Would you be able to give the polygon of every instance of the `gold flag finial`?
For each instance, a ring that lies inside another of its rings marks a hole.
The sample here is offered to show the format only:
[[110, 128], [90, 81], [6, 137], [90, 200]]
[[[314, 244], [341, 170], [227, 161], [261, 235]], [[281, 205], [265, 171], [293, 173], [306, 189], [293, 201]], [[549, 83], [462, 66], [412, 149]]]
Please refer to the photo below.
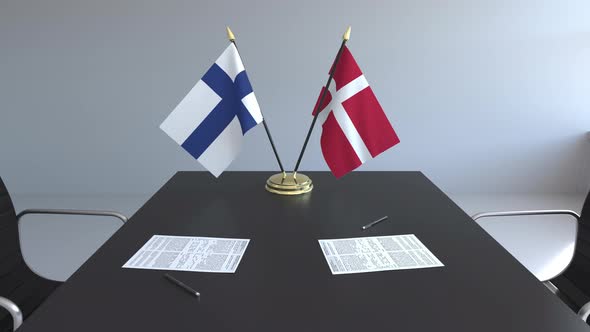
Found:
[[345, 32], [343, 36], [343, 40], [348, 41], [350, 39], [351, 27], [350, 25]]
[[235, 37], [233, 33], [229, 27], [228, 25], [226, 28], [228, 39], [232, 42], [236, 41], [235, 40]]

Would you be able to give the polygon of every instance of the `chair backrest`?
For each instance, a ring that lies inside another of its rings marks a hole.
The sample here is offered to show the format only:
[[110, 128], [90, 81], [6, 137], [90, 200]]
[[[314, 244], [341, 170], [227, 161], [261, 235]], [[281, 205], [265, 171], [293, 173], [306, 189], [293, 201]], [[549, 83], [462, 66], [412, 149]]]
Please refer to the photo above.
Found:
[[[19, 242], [18, 225], [15, 210], [8, 192], [1, 178], [0, 179], [0, 296], [4, 297], [12, 301], [20, 308], [25, 318], [33, 312], [55, 289], [60, 283], [44, 279], [32, 272], [25, 262], [21, 250]], [[10, 331], [13, 325], [11, 316], [4, 310], [0, 307], [0, 331]]]
[[565, 272], [559, 277], [552, 281], [557, 287], [565, 298], [566, 302], [575, 310], [577, 310], [586, 303], [590, 301], [590, 191], [586, 197], [582, 208], [575, 253], [572, 263]]

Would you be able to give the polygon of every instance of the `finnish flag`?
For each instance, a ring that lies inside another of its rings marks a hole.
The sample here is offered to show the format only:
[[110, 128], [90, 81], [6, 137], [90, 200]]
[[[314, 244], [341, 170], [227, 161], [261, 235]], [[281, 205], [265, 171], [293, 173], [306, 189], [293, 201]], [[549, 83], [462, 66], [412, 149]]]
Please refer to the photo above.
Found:
[[244, 134], [249, 130], [264, 120], [244, 67], [235, 45], [231, 43], [195, 86], [190, 91], [159, 127], [195, 158], [210, 172], [217, 178], [230, 164], [239, 152]]

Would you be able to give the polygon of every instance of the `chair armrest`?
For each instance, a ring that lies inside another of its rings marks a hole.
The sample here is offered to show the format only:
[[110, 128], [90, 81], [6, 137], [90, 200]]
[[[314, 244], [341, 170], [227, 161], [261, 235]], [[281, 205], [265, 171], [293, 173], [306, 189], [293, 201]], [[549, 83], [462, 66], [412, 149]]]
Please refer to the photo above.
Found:
[[88, 210], [81, 210], [59, 209], [27, 209], [20, 212], [17, 216], [17, 220], [19, 220], [24, 216], [30, 214], [42, 214], [65, 215], [74, 215], [97, 216], [101, 216], [118, 218], [124, 223], [128, 220], [127, 217], [120, 213], [112, 211]]
[[590, 302], [587, 303], [581, 307], [578, 313], [579, 316], [586, 322], [590, 314]]
[[576, 212], [569, 210], [522, 210], [520, 211], [510, 211], [488, 212], [478, 213], [472, 216], [472, 220], [477, 220], [481, 218], [492, 217], [517, 216], [538, 215], [569, 215], [574, 217], [579, 222], [580, 216]]
[[13, 331], [15, 331], [19, 328], [23, 321], [23, 316], [21, 311], [19, 307], [13, 302], [6, 298], [2, 297], [0, 297], [0, 306], [8, 311], [12, 317], [13, 321]]

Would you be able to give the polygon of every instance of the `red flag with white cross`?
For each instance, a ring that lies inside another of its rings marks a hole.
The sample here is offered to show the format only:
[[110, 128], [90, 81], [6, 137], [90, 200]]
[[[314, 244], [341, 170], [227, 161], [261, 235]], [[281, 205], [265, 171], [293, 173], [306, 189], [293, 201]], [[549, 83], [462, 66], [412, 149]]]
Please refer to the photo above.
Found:
[[348, 48], [344, 46], [341, 56], [336, 66], [333, 77], [334, 83], [330, 85], [321, 107], [318, 107], [324, 87], [313, 110], [319, 109], [318, 121], [322, 124], [321, 147], [324, 157], [332, 173], [339, 178], [359, 167], [359, 166], [400, 142], [398, 137], [359, 67]]

